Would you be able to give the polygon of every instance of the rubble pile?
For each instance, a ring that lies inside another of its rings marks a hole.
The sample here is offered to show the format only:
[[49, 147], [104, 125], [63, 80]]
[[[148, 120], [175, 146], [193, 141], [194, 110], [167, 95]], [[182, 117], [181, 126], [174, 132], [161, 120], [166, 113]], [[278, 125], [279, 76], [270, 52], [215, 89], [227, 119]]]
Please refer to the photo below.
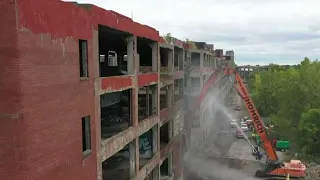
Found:
[[311, 163], [306, 163], [307, 169], [306, 178], [304, 179], [309, 180], [320, 180], [320, 166], [319, 164]]

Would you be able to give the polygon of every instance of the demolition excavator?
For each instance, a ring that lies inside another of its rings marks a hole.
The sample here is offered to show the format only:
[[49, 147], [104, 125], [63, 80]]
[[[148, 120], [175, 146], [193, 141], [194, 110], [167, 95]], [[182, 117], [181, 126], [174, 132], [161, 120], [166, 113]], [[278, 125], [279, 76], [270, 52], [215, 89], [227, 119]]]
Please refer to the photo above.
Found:
[[[280, 177], [287, 178], [304, 178], [306, 174], [306, 166], [299, 160], [292, 160], [289, 162], [282, 162], [278, 157], [273, 147], [271, 142], [268, 137], [265, 126], [252, 100], [249, 95], [248, 91], [244, 82], [238, 73], [233, 69], [226, 66], [222, 70], [224, 74], [224, 78], [228, 78], [232, 82], [234, 87], [238, 92], [244, 102], [253, 122], [254, 127], [261, 139], [267, 156], [264, 168], [256, 171], [255, 176], [261, 178], [276, 178]], [[222, 71], [220, 70], [213, 73], [210, 78], [206, 82], [201, 90], [200, 95], [198, 99], [197, 105], [200, 105], [211, 88], [216, 84], [219, 73]]]

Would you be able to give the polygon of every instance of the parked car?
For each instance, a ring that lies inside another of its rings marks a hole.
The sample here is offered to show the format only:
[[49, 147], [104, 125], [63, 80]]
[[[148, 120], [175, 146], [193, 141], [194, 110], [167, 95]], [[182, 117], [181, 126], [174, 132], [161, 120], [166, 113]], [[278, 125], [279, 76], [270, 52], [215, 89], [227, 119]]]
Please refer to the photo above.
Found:
[[244, 138], [243, 130], [242, 132], [241, 129], [237, 128], [236, 132], [236, 136], [238, 139], [243, 138]]
[[242, 131], [246, 132], [246, 131], [250, 130], [249, 129], [246, 123], [241, 123], [241, 127], [240, 125]]
[[234, 128], [237, 126], [237, 121], [234, 119], [233, 118], [230, 122], [231, 127]]

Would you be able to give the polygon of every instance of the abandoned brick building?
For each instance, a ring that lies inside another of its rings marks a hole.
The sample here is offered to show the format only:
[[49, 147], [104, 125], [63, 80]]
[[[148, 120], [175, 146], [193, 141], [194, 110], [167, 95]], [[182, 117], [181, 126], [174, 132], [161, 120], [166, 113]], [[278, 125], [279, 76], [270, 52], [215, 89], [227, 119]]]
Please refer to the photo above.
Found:
[[[58, 0], [37, 1], [11, 0], [4, 0], [0, 4], [0, 23], [6, 27], [0, 29], [0, 119], [2, 123], [0, 127], [0, 180], [91, 180], [114, 179], [119, 180], [134, 179], [138, 180], [149, 179], [183, 179], [183, 153], [190, 142], [191, 128], [201, 127], [184, 117], [187, 110], [184, 100], [196, 97], [205, 81], [222, 62], [212, 48], [196, 47], [174, 38], [166, 42], [155, 29], [135, 22], [131, 19], [113, 11], [109, 11], [93, 5], [62, 2]], [[185, 69], [188, 64], [194, 66], [191, 71]]]

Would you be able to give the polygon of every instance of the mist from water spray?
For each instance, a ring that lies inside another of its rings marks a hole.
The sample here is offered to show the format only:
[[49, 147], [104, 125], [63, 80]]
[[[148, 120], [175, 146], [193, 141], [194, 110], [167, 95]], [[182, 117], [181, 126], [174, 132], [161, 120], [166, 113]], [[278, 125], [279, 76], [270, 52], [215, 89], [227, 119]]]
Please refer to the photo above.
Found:
[[[225, 89], [230, 88], [230, 86], [227, 82], [221, 89], [222, 90], [218, 90], [215, 88], [212, 93], [211, 93], [206, 96], [206, 100], [204, 103], [204, 107], [215, 107], [218, 111], [222, 111], [222, 113], [228, 118], [224, 118], [222, 119], [229, 121], [227, 122], [231, 123], [233, 119], [238, 119], [237, 115], [233, 114], [234, 112], [233, 110], [233, 113], [228, 112], [228, 107], [225, 106], [223, 102], [219, 101], [219, 98], [217, 97], [221, 97], [223, 94]], [[236, 124], [236, 128], [240, 130], [243, 134], [245, 139], [249, 144], [252, 147], [250, 148], [254, 148], [254, 146], [243, 131], [242, 130], [238, 123]], [[213, 116], [208, 119], [215, 119], [215, 116]], [[233, 83], [231, 79], [231, 81], [231, 86]], [[232, 86], [231, 88], [233, 88]]]
[[[221, 163], [217, 161], [213, 160], [208, 160], [207, 158], [203, 158], [194, 156], [194, 151], [188, 151], [185, 156], [185, 164], [188, 168], [191, 171], [205, 177], [208, 177], [219, 180], [237, 180], [242, 179], [251, 180], [256, 179], [252, 177], [239, 170], [231, 169], [227, 166], [221, 165]], [[236, 114], [229, 112], [227, 107], [224, 105], [222, 96], [223, 97], [226, 93], [225, 89], [232, 88], [228, 82], [223, 87], [219, 89], [215, 88], [205, 97], [204, 101], [201, 106], [201, 109], [209, 109], [209, 118], [204, 119], [204, 129], [199, 130], [202, 132], [209, 129], [209, 134], [213, 134], [215, 130], [214, 130], [213, 126], [215, 126], [215, 122], [220, 121], [228, 121], [228, 125], [232, 121], [230, 120], [238, 118]], [[199, 145], [194, 145], [198, 147], [192, 146], [193, 144], [191, 143], [191, 149], [199, 149]], [[245, 138], [250, 144], [253, 148], [253, 146], [245, 135]], [[208, 143], [213, 143], [212, 139], [208, 138], [207, 141], [211, 141]], [[221, 112], [225, 118], [219, 118]], [[194, 137], [191, 139], [201, 139], [201, 137]], [[238, 124], [236, 126], [242, 131]], [[225, 152], [229, 149], [224, 149]]]

